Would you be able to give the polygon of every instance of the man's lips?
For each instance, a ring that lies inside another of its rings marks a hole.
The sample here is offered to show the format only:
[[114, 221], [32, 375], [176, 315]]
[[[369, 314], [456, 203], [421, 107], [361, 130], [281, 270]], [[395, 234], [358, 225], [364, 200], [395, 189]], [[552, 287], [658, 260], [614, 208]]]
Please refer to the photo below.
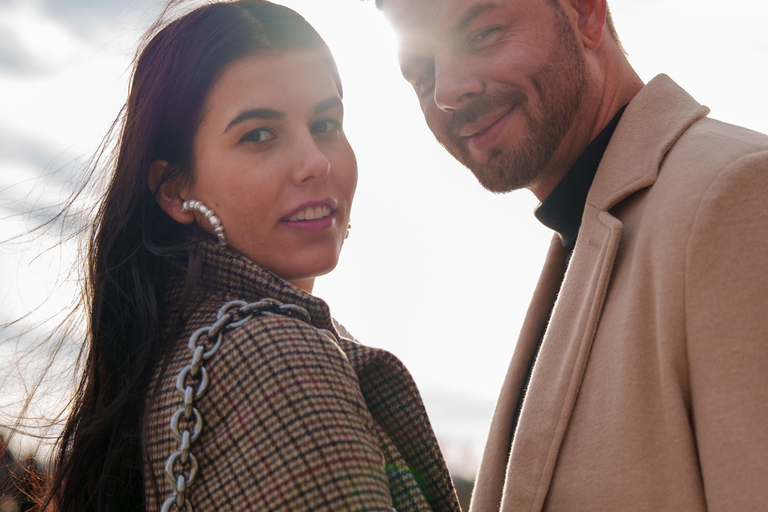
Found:
[[485, 117], [472, 123], [466, 125], [460, 130], [459, 135], [465, 138], [471, 138], [481, 136], [490, 130], [498, 123], [510, 113], [514, 110], [514, 106], [513, 108]]

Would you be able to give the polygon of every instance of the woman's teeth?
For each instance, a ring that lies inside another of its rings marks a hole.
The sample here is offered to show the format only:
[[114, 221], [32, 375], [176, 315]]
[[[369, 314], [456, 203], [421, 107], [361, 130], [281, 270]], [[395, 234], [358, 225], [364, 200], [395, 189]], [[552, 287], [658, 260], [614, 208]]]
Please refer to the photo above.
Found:
[[321, 206], [313, 207], [309, 207], [295, 214], [287, 219], [289, 221], [295, 221], [314, 220], [323, 218], [328, 217], [331, 213], [331, 208], [325, 204]]

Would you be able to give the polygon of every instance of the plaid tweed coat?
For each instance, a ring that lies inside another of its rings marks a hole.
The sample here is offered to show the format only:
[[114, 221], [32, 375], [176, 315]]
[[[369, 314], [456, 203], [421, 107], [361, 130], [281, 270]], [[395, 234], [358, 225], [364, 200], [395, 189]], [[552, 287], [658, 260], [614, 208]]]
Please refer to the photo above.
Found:
[[[415, 384], [403, 364], [387, 351], [364, 346], [349, 337], [339, 336], [326, 304], [229, 250], [205, 241], [202, 246], [205, 261], [200, 292], [195, 292], [193, 310], [165, 361], [156, 369], [144, 423], [145, 454], [144, 472], [147, 510], [157, 510], [174, 488], [164, 476], [164, 464], [179, 445], [169, 429], [169, 421], [184, 399], [175, 388], [176, 377], [192, 359], [187, 340], [196, 329], [212, 324], [221, 305], [232, 300], [256, 301], [265, 297], [304, 307], [310, 313], [312, 325], [297, 319], [280, 316], [256, 317], [241, 327], [228, 331], [218, 352], [205, 365], [211, 379], [207, 392], [195, 402], [203, 420], [203, 431], [191, 450], [199, 462], [199, 478], [190, 486], [189, 498], [196, 512], [217, 510], [300, 511], [460, 511], [456, 494]], [[167, 268], [167, 286], [164, 293], [163, 320], [169, 325], [181, 301], [186, 269], [173, 262]], [[338, 335], [338, 345], [316, 329], [327, 329]]]

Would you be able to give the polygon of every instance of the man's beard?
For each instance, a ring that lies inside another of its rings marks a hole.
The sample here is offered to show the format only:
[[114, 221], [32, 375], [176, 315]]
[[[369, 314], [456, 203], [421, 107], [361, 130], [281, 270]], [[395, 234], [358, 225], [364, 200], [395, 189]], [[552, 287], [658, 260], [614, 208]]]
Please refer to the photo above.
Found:
[[[573, 32], [561, 8], [556, 16], [560, 44], [549, 55], [544, 66], [530, 79], [539, 94], [541, 112], [532, 112], [528, 96], [518, 86], [510, 86], [503, 92], [479, 98], [466, 107], [453, 113], [446, 130], [448, 141], [439, 141], [455, 158], [471, 170], [483, 187], [493, 192], [502, 193], [530, 186], [544, 171], [571, 126], [580, 106], [586, 84], [585, 63], [577, 48]], [[473, 160], [467, 147], [467, 140], [458, 134], [463, 127], [489, 113], [502, 111], [505, 107], [514, 108], [525, 117], [528, 135], [512, 149], [490, 148], [487, 161], [482, 163]]]

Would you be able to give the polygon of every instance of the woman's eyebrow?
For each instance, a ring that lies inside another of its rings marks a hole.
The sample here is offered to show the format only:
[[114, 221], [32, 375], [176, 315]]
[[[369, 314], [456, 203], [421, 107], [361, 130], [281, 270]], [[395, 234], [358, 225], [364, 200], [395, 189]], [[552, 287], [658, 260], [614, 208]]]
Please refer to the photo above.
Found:
[[229, 123], [223, 133], [225, 133], [234, 126], [246, 120], [253, 119], [260, 119], [281, 120], [285, 119], [286, 115], [285, 113], [272, 109], [262, 108], [253, 109], [242, 112]]
[[[277, 110], [265, 108], [258, 108], [244, 111], [237, 115], [227, 126], [223, 133], [225, 133], [234, 126], [244, 121], [251, 119], [285, 120], [286, 114]], [[313, 110], [315, 114], [332, 108], [338, 107], [343, 105], [341, 99], [337, 97], [331, 97], [317, 104]]]
[[313, 110], [315, 114], [332, 108], [339, 107], [343, 106], [342, 100], [338, 97], [335, 96], [322, 101], [320, 103], [316, 104]]

